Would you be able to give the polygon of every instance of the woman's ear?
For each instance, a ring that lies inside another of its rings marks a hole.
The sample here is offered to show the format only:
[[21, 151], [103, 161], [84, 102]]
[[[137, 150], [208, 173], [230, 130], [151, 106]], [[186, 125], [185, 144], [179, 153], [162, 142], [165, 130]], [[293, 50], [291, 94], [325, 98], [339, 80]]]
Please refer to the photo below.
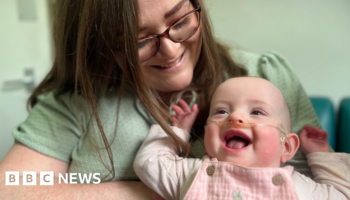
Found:
[[298, 149], [300, 144], [298, 135], [294, 133], [288, 133], [287, 136], [288, 141], [289, 139], [289, 144], [288, 142], [284, 142], [284, 149], [280, 159], [281, 163], [284, 163], [293, 158], [293, 157]]

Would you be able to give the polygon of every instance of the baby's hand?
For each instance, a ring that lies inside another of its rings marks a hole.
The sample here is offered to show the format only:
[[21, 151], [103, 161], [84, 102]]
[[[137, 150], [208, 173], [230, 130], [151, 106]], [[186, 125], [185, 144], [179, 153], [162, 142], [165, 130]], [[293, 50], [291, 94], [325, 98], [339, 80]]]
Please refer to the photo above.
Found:
[[182, 99], [180, 99], [178, 103], [181, 106], [175, 105], [174, 105], [172, 109], [174, 110], [176, 114], [173, 118], [172, 121], [172, 125], [180, 128], [189, 133], [191, 132], [191, 129], [198, 114], [198, 105], [196, 104], [193, 105], [192, 110], [191, 109], [187, 103]]
[[311, 126], [310, 125], [306, 125], [303, 129], [300, 134], [301, 146], [302, 151], [307, 155], [307, 154], [315, 152], [329, 152], [330, 148], [328, 142], [328, 135], [326, 131], [320, 130], [319, 130], [315, 127], [311, 128]]

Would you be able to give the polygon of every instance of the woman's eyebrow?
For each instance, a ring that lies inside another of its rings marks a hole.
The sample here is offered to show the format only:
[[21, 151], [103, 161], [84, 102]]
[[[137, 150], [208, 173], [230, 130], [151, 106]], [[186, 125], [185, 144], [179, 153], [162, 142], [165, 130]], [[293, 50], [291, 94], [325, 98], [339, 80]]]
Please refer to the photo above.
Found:
[[164, 17], [165, 19], [176, 13], [179, 9], [180, 10], [183, 5], [186, 1], [189, 1], [187, 0], [182, 0], [177, 4], [169, 11], [164, 14]]
[[149, 28], [146, 26], [140, 26], [139, 28], [139, 32], [140, 32], [147, 29]]
[[[185, 2], [189, 0], [182, 0], [177, 4], [169, 11], [164, 14], [164, 17], [165, 19], [176, 13], [179, 9], [180, 10]], [[143, 31], [149, 28], [147, 27], [149, 26], [145, 26], [143, 25], [139, 27], [139, 32]]]

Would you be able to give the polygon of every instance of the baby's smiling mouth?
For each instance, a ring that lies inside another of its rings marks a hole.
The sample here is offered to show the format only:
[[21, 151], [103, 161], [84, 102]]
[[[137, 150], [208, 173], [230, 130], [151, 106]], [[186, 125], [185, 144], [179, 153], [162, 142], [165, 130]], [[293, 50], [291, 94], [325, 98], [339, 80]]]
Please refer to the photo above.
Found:
[[251, 144], [251, 139], [245, 134], [241, 131], [237, 130], [230, 130], [225, 133], [224, 140], [224, 146], [230, 149], [241, 149], [246, 147]]

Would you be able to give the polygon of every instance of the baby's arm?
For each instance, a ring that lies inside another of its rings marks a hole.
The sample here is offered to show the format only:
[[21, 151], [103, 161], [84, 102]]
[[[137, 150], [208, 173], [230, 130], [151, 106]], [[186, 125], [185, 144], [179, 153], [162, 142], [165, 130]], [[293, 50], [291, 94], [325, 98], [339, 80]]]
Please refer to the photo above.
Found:
[[[166, 199], [179, 199], [182, 185], [194, 171], [198, 170], [199, 166], [203, 162], [199, 159], [184, 158], [177, 156], [181, 153], [172, 140], [159, 125], [153, 125], [151, 128], [149, 133], [143, 142], [134, 160], [134, 168], [135, 172], [144, 184], [145, 184], [150, 188]], [[176, 127], [171, 127], [174, 131], [182, 140], [187, 141], [189, 140], [189, 135], [182, 130]]]
[[[153, 125], [148, 135], [143, 142], [134, 160], [134, 168], [135, 172], [144, 184], [145, 184], [150, 188], [166, 199], [179, 199], [181, 187], [188, 177], [192, 175], [192, 171], [197, 171], [202, 161], [199, 159], [188, 159], [177, 156], [180, 154], [179, 149], [165, 132], [159, 125]], [[181, 139], [188, 142], [189, 140], [189, 134], [198, 112], [198, 107], [195, 103], [191, 109], [183, 99], [179, 100], [179, 106], [174, 104], [173, 109], [176, 114], [172, 120], [173, 130]]]
[[326, 131], [320, 130], [315, 127], [312, 129], [310, 125], [306, 125], [300, 134], [301, 146], [302, 151], [305, 153], [314, 178], [313, 180], [306, 177], [303, 178], [306, 183], [307, 183], [309, 191], [312, 193], [315, 199], [350, 199], [350, 155], [343, 153], [329, 153], [330, 149], [328, 141], [328, 136]]
[[190, 133], [195, 120], [198, 114], [198, 108], [197, 104], [194, 104], [192, 107], [192, 111], [191, 109], [187, 103], [182, 99], [180, 99], [178, 103], [180, 105], [174, 105], [172, 109], [174, 110], [176, 115], [173, 117], [172, 121], [172, 125], [182, 129], [188, 133]]
[[300, 136], [301, 146], [302, 151], [307, 155], [307, 154], [315, 152], [329, 152], [330, 150], [329, 144], [328, 141], [328, 135], [326, 131], [320, 130], [315, 127], [311, 128], [311, 127], [312, 126], [308, 125], [304, 127], [299, 136]]
[[[309, 191], [315, 199], [319, 200], [324, 199], [345, 199], [350, 199], [350, 155], [343, 153], [335, 153], [315, 152], [309, 154], [306, 156], [310, 167], [314, 176], [313, 180], [309, 178], [302, 175], [301, 176], [302, 181], [295, 180], [293, 176], [295, 187], [302, 193]], [[304, 198], [307, 199], [313, 199], [311, 198]]]

